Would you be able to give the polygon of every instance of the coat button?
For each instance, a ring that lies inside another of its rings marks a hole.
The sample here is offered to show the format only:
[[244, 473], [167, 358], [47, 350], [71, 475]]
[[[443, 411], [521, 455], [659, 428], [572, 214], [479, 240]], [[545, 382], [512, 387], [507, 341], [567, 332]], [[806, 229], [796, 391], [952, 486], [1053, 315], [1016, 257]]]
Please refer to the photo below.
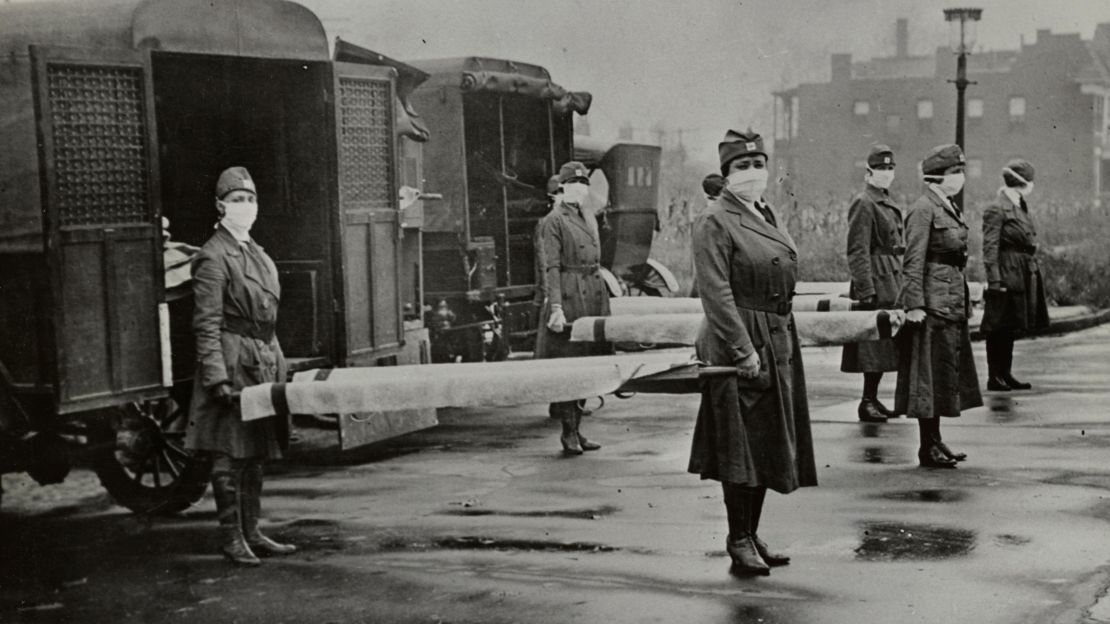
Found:
[[774, 257], [771, 262], [773, 265], [777, 265], [780, 264], [780, 258], [778, 257]]
[[780, 298], [782, 294], [778, 293], [774, 293], [770, 295], [770, 299], [772, 300], [776, 300]]
[[790, 252], [790, 254], [789, 255], [791, 260], [796, 260], [797, 258], [797, 254], [794, 252]]
[[267, 300], [263, 300], [262, 303], [262, 308], [264, 309], [268, 309], [270, 306], [270, 302]]

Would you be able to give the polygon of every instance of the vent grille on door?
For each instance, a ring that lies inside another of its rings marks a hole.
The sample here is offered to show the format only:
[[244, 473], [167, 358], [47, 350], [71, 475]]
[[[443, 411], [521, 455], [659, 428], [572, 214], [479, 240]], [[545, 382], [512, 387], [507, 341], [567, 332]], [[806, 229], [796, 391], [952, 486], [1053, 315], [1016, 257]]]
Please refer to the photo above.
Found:
[[389, 81], [348, 78], [340, 78], [340, 182], [345, 209], [360, 208], [387, 210], [394, 208], [393, 168], [392, 99]]

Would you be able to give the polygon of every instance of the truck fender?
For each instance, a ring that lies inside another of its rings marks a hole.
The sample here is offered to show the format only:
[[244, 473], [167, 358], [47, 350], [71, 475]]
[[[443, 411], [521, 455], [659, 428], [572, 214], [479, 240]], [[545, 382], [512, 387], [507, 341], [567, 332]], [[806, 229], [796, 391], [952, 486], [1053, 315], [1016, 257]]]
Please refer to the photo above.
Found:
[[611, 297], [618, 297], [623, 296], [622, 282], [610, 271], [604, 267], [600, 267], [599, 270]]
[[672, 272], [665, 266], [654, 259], [648, 258], [647, 261], [648, 266], [658, 274], [662, 279], [669, 291], [673, 293], [677, 293], [679, 289], [678, 283]]

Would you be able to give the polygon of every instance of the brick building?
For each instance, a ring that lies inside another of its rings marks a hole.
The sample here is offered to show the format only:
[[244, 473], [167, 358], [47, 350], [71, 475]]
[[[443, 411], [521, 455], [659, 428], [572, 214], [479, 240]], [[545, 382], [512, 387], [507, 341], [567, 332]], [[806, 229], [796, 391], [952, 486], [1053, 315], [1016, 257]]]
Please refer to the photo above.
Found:
[[[1110, 24], [1100, 24], [1092, 40], [1084, 42], [1078, 34], [1055, 34], [1048, 30], [1038, 30], [1033, 44], [1022, 42], [1020, 49], [973, 53], [968, 60], [969, 86], [966, 99], [967, 193], [970, 201], [986, 199], [1000, 186], [1000, 170], [1008, 159], [1018, 156], [1029, 158], [1036, 165], [1038, 193], [1065, 201], [1106, 202], [1110, 186]], [[908, 24], [898, 19], [895, 55], [855, 63], [849, 54], [831, 54], [831, 79], [825, 83], [805, 83], [775, 93], [774, 167], [780, 183], [778, 201], [821, 209], [845, 200], [861, 186], [865, 154], [872, 143], [887, 143], [898, 155], [899, 175], [891, 191], [912, 196], [918, 192], [917, 164], [930, 147], [954, 141], [956, 92], [950, 81], [956, 74], [956, 56], [945, 46], [930, 56], [908, 55]]]

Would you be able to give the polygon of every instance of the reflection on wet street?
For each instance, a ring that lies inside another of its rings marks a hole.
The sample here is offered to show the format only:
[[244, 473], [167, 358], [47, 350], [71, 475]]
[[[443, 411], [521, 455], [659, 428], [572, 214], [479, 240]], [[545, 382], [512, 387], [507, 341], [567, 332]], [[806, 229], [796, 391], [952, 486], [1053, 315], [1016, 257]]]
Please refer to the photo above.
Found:
[[1012, 396], [1008, 395], [993, 395], [988, 398], [988, 407], [991, 421], [996, 423], [1003, 424], [1014, 422], [1021, 419], [1020, 414], [1014, 411], [1015, 402]]
[[861, 528], [860, 546], [855, 549], [856, 559], [866, 561], [932, 560], [966, 556], [975, 548], [977, 539], [976, 533], [970, 530], [950, 527], [892, 522], [862, 522]]
[[884, 492], [874, 495], [875, 498], [888, 500], [912, 502], [949, 503], [962, 501], [966, 499], [968, 495], [966, 491], [953, 489], [920, 489], [911, 490]]

